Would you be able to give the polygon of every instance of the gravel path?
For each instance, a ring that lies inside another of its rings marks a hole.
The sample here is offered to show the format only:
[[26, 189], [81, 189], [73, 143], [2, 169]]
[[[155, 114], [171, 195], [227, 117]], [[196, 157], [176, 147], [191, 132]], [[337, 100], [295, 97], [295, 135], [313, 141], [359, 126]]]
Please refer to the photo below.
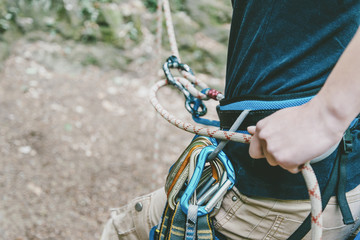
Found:
[[[0, 74], [0, 221], [0, 239], [9, 240], [42, 239], [99, 239], [103, 225], [109, 216], [108, 209], [122, 205], [131, 198], [155, 190], [164, 184], [165, 176], [169, 168], [193, 137], [189, 134], [176, 129], [158, 117], [148, 101], [148, 89], [155, 82], [154, 66], [149, 59], [129, 66], [126, 71], [106, 69], [94, 66], [85, 66], [72, 57], [76, 51], [85, 51], [95, 47], [79, 46], [75, 43], [40, 40], [33, 41], [21, 40], [16, 43]], [[169, 89], [163, 89], [160, 100], [180, 117], [189, 119], [188, 113], [184, 109], [182, 96]], [[102, 46], [98, 46], [98, 51], [102, 51]]]

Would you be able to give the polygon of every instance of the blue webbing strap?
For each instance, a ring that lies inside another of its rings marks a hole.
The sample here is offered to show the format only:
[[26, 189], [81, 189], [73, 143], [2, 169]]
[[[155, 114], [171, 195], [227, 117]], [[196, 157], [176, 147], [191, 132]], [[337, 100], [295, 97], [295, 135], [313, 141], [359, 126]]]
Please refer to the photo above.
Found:
[[[198, 123], [209, 126], [220, 127], [220, 121], [215, 120], [211, 120], [204, 118], [200, 118], [200, 115], [198, 114], [198, 110], [201, 105], [202, 107], [202, 100], [197, 98], [195, 100], [195, 104], [193, 108], [195, 110], [192, 115], [193, 120]], [[207, 89], [204, 89], [200, 92], [204, 94], [205, 94], [207, 90], [209, 90], [209, 88]]]
[[205, 125], [209, 126], [220, 127], [220, 122], [216, 120], [212, 120], [204, 118], [200, 118], [198, 115], [194, 114], [193, 113], [192, 117], [195, 122]]
[[269, 110], [280, 109], [297, 106], [305, 104], [313, 98], [313, 96], [308, 97], [298, 98], [293, 99], [283, 100], [268, 101], [260, 100], [247, 100], [236, 102], [235, 102], [220, 106], [220, 109], [225, 111], [228, 110], [243, 110], [247, 109], [256, 110]]
[[346, 191], [345, 189], [346, 185], [346, 164], [348, 159], [348, 155], [352, 150], [352, 145], [353, 139], [350, 130], [348, 128], [344, 135], [342, 143], [340, 147], [341, 154], [339, 172], [339, 176], [337, 192], [336, 194], [339, 206], [343, 217], [343, 221], [346, 225], [355, 223], [345, 195]]
[[[169, 205], [167, 204], [162, 217], [162, 221], [160, 226], [156, 226], [151, 229], [149, 239], [152, 240], [165, 240], [169, 239], [174, 240], [184, 240], [186, 235], [186, 231], [187, 217], [181, 209], [179, 200], [174, 210], [170, 209]], [[202, 216], [197, 216], [196, 224], [196, 228], [193, 233], [196, 235], [194, 239], [211, 240], [219, 240], [215, 235], [215, 233], [212, 221], [209, 215], [204, 215]]]
[[220, 121], [220, 127], [223, 129], [228, 129], [236, 119], [243, 110], [250, 109], [251, 111], [239, 129], [240, 130], [246, 130], [247, 126], [254, 125], [260, 120], [270, 115], [278, 110], [285, 108], [297, 106], [301, 105], [306, 103], [314, 97], [312, 96], [307, 97], [288, 99], [271, 98], [273, 100], [260, 100], [256, 99], [248, 100], [244, 100], [236, 102], [230, 101], [224, 101], [220, 102], [220, 106], [217, 106], [217, 110]]
[[198, 206], [196, 205], [190, 204], [188, 210], [188, 212], [186, 222], [185, 240], [195, 240], [196, 238], [196, 234], [197, 218]]

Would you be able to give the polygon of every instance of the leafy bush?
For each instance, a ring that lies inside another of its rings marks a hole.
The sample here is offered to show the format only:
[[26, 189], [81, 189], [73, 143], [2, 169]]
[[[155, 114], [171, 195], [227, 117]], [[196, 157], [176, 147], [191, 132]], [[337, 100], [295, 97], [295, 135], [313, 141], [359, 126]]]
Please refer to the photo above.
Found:
[[[142, 53], [145, 57], [152, 53], [139, 51], [134, 55], [131, 49], [135, 49], [147, 40], [147, 45], [154, 36], [156, 31], [156, 16], [157, 0], [0, 0], [0, 41], [2, 48], [7, 48], [17, 38], [25, 34], [34, 36], [38, 32], [43, 32], [69, 39], [86, 43], [102, 42], [120, 49], [125, 49], [132, 56], [127, 56], [126, 62], [139, 57]], [[207, 73], [219, 77], [224, 76], [224, 68], [226, 60], [226, 49], [229, 23], [231, 19], [231, 1], [203, 0], [170, 0], [171, 9], [173, 13], [173, 20], [180, 51], [183, 60], [191, 66], [197, 72]], [[98, 64], [101, 60], [90, 57], [83, 64]], [[164, 30], [163, 41], [165, 50], [169, 50], [170, 46]], [[149, 37], [149, 33], [154, 35]], [[39, 34], [39, 38], [44, 35]], [[0, 59], [4, 59], [4, 54]], [[35, 34], [27, 34], [31, 32]]]
[[[139, 18], [128, 16], [122, 12], [121, 5], [127, 4], [127, 1], [103, 0], [83, 0], [79, 1], [75, 0], [5, 0], [0, 5], [0, 33], [4, 34], [9, 31], [16, 31], [23, 34], [34, 30], [39, 30], [57, 33], [66, 38], [89, 42], [100, 41], [109, 42], [120, 48], [124, 45], [126, 41], [132, 41], [137, 42], [141, 37], [141, 30], [139, 24]], [[122, 37], [118, 35], [120, 24], [125, 24], [128, 32], [122, 34]]]

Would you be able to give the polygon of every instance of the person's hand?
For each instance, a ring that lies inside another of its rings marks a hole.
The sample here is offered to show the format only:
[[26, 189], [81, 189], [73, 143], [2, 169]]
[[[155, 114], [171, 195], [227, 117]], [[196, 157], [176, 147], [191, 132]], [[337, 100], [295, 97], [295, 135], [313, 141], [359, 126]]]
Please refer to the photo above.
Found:
[[305, 105], [280, 110], [258, 122], [256, 126], [252, 126], [248, 127], [248, 132], [253, 135], [250, 145], [249, 153], [253, 159], [266, 158], [271, 167], [278, 165], [292, 173], [298, 173], [303, 164], [321, 155], [339, 142], [343, 134], [344, 128], [343, 124], [339, 124], [337, 119], [330, 112], [323, 108], [322, 104], [314, 99]]

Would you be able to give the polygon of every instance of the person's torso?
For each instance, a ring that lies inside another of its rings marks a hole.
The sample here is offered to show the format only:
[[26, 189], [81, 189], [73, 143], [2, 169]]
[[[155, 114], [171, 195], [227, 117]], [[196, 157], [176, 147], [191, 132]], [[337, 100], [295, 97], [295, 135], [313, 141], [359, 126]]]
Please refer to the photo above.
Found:
[[227, 99], [248, 94], [257, 95], [279, 95], [293, 93], [302, 93], [320, 89], [342, 53], [354, 35], [360, 23], [360, 1], [343, 0], [324, 0], [320, 1], [306, 0], [267, 0], [263, 1], [253, 0], [233, 0], [233, 17], [229, 45], [225, 94]]
[[[268, 96], [290, 96], [295, 95], [310, 96], [316, 94], [322, 86], [344, 50], [352, 38], [360, 24], [360, 0], [353, 1], [327, 0], [320, 1], [304, 0], [268, 0], [264, 1], [248, 0], [234, 0], [232, 25], [230, 34], [225, 93], [225, 102], [230, 102], [236, 98], [246, 99], [248, 95], [252, 98]], [[223, 149], [233, 163], [236, 173], [236, 186], [243, 194], [284, 199], [300, 199], [307, 198], [307, 192], [303, 177], [299, 174], [294, 175], [278, 167], [270, 167], [265, 160], [255, 160], [250, 158], [247, 145], [231, 142]], [[351, 189], [360, 183], [360, 173], [353, 169], [359, 169], [360, 161], [360, 127], [357, 123], [352, 133], [355, 138], [354, 151], [349, 157], [347, 190]], [[336, 153], [334, 153], [326, 159], [313, 165], [321, 188], [325, 186], [329, 176]]]

